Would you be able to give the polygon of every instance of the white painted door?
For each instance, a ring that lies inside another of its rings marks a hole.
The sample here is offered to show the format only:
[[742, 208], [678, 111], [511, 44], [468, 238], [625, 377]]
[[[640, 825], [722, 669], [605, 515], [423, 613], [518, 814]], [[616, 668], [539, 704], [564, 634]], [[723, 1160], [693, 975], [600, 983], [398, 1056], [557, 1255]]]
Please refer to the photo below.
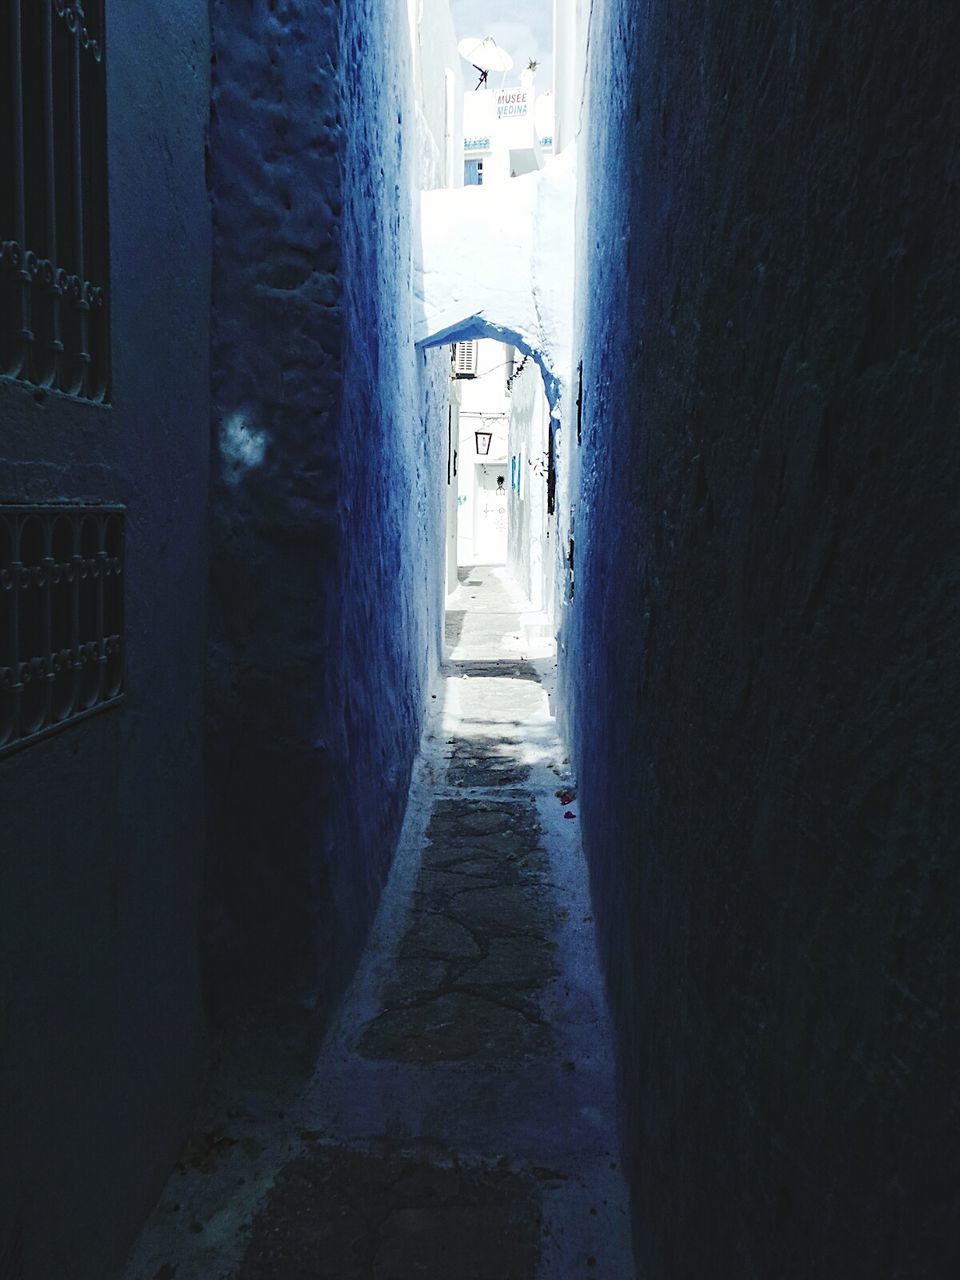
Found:
[[507, 552], [507, 466], [503, 463], [477, 463], [476, 470], [474, 521], [474, 551], [476, 563], [484, 564], [505, 564]]

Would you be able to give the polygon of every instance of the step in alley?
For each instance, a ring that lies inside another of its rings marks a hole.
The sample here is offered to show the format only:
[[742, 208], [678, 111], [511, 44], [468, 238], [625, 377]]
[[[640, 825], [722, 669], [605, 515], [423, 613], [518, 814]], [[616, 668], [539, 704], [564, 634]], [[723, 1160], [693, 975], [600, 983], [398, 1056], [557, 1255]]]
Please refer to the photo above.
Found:
[[127, 1265], [126, 1280], [528, 1280], [632, 1280], [627, 1196], [618, 1153], [613, 1046], [597, 964], [585, 868], [579, 844], [575, 791], [550, 712], [547, 691], [554, 664], [552, 641], [501, 568], [465, 569], [447, 612], [447, 657], [415, 773], [400, 847], [366, 953], [305, 1087], [268, 1079], [219, 1078], [191, 1142]]

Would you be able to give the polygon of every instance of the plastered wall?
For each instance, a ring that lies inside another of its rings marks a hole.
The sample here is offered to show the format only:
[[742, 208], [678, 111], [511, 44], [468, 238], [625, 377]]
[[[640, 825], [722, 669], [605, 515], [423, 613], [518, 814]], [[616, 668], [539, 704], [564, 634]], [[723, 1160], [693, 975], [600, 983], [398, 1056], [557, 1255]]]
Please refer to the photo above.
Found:
[[288, 3], [214, 6], [214, 67], [210, 176], [214, 216], [214, 473], [209, 765], [211, 844], [207, 875], [208, 971], [213, 1008], [222, 1013], [259, 997], [328, 1011], [359, 955], [392, 854], [419, 734], [426, 684], [437, 659], [442, 576], [441, 470], [446, 466], [446, 368], [443, 356], [414, 351], [409, 297], [419, 153], [405, 6]]
[[958, 93], [947, 52], [958, 39], [956, 16], [937, 4], [827, 7], [814, 3], [639, 7], [617, 0], [594, 10], [589, 36], [588, 120], [581, 150], [579, 351], [584, 363], [584, 417], [575, 508], [576, 594], [563, 616], [561, 677], [600, 934], [620, 1034], [638, 1254], [647, 1277], [947, 1277], [959, 1265], [957, 1147], [948, 1134], [957, 1110], [957, 507], [957, 157]]

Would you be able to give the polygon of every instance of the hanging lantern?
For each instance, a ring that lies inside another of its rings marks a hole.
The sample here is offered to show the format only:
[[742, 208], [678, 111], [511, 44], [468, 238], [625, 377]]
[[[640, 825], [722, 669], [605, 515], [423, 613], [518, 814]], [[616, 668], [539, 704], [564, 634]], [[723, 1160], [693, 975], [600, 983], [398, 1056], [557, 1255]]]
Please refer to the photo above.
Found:
[[476, 451], [478, 455], [484, 456], [489, 454], [492, 440], [492, 432], [488, 431], [479, 430], [475, 431]]

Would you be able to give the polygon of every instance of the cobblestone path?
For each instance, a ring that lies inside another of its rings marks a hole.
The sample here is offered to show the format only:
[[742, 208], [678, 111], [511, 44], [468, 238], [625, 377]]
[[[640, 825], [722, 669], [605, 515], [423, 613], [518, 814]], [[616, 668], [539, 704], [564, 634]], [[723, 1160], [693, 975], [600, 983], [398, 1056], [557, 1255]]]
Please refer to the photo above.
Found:
[[516, 591], [498, 570], [465, 571], [447, 619], [448, 659], [413, 784], [401, 846], [367, 952], [306, 1088], [294, 1091], [224, 1079], [211, 1098], [199, 1137], [174, 1175], [128, 1267], [126, 1280], [329, 1280], [633, 1280], [625, 1193], [617, 1149], [612, 1049], [595, 956], [586, 877], [577, 836], [576, 806], [541, 679], [554, 663], [535, 617], [523, 614]]

